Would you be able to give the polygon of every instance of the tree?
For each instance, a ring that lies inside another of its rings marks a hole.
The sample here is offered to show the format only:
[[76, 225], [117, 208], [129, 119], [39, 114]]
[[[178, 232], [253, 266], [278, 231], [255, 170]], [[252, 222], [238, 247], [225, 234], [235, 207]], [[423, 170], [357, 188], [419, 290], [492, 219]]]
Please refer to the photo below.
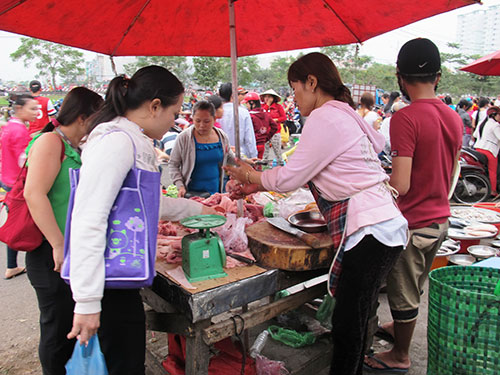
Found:
[[222, 73], [224, 63], [222, 58], [216, 57], [193, 57], [194, 73], [193, 75], [196, 82], [201, 86], [212, 89], [216, 87], [220, 79]]
[[135, 63], [126, 64], [124, 67], [127, 75], [131, 76], [139, 69], [146, 66], [152, 65], [156, 65], [161, 66], [166, 68], [178, 77], [180, 81], [184, 83], [190, 81], [189, 66], [187, 62], [187, 58], [183, 56], [138, 56]]
[[[320, 48], [320, 51], [328, 56], [335, 64], [344, 82], [356, 83], [358, 72], [365, 69], [372, 64], [372, 57], [363, 55], [359, 56], [359, 46], [356, 44], [352, 44], [348, 45], [330, 46]], [[359, 78], [358, 81], [362, 82]]]
[[54, 43], [32, 38], [27, 38], [23, 37], [21, 40], [21, 46], [14, 52], [10, 56], [13, 61], [23, 60], [25, 68], [35, 61], [35, 67], [40, 71], [37, 77], [42, 76], [49, 78], [54, 88], [56, 87], [56, 77], [60, 77], [64, 80], [68, 80], [75, 81], [77, 77], [83, 75], [86, 70], [81, 66], [84, 64], [83, 53], [73, 48]]

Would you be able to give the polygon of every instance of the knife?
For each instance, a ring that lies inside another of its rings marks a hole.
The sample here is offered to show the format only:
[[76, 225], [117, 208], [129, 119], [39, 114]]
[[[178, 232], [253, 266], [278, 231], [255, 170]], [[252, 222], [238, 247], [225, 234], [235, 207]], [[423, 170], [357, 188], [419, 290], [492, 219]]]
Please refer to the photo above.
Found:
[[281, 217], [274, 217], [269, 219], [268, 217], [267, 222], [281, 230], [291, 234], [297, 237], [305, 243], [311, 247], [316, 249], [320, 247], [320, 240], [313, 235], [300, 230], [294, 227], [285, 219]]
[[239, 261], [241, 261], [247, 264], [252, 265], [256, 263], [256, 261], [252, 259], [236, 254], [232, 253], [226, 252], [226, 255], [230, 257]]

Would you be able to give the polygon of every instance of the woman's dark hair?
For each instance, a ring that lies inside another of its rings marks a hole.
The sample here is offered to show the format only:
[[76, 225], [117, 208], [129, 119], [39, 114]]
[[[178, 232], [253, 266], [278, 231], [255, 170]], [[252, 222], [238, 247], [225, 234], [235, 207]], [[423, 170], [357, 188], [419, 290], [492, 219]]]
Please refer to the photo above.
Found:
[[[76, 121], [78, 117], [83, 116], [85, 120], [100, 109], [104, 101], [100, 95], [84, 87], [76, 87], [69, 92], [65, 97], [59, 113], [57, 115], [56, 119], [60, 126], [67, 126]], [[42, 129], [41, 133], [49, 132], [53, 130], [55, 126], [51, 121]]]
[[488, 105], [489, 103], [489, 99], [485, 97], [480, 97], [478, 103], [478, 107], [481, 108], [482, 108]]
[[444, 97], [444, 103], [448, 105], [451, 105], [452, 104], [452, 100], [451, 96], [448, 96], [448, 95]]
[[204, 100], [200, 101], [198, 101], [194, 106], [192, 110], [192, 115], [190, 116], [194, 117], [195, 113], [199, 110], [205, 110], [209, 111], [210, 115], [213, 117], [215, 117], [215, 109], [214, 105], [211, 102]]
[[261, 104], [260, 100], [251, 100], [247, 101], [249, 104], [251, 109], [257, 108], [261, 108]]
[[206, 99], [208, 102], [212, 103], [214, 107], [216, 110], [220, 108], [222, 105], [222, 101], [220, 97], [216, 95], [212, 95]]
[[371, 110], [375, 103], [375, 101], [373, 96], [374, 95], [369, 92], [364, 92], [366, 93], [363, 93], [360, 99], [360, 103], [363, 107], [368, 109]]
[[232, 92], [232, 83], [228, 82], [221, 85], [219, 89], [219, 95], [225, 102], [229, 102], [231, 100]]
[[180, 95], [184, 93], [184, 88], [182, 84], [175, 75], [163, 67], [151, 65], [140, 69], [129, 79], [122, 75], [114, 78], [110, 83], [106, 94], [106, 98], [104, 104], [98, 112], [89, 119], [87, 132], [90, 133], [98, 124], [107, 122], [118, 116], [124, 116], [127, 111], [139, 108], [144, 103], [158, 98], [161, 102], [161, 106], [165, 108], [176, 103]]
[[[478, 103], [478, 109], [476, 112], [475, 120], [476, 126], [479, 121], [480, 111], [479, 109], [482, 108], [486, 107], [487, 104], [488, 106], [489, 100], [489, 99], [484, 97], [480, 97]], [[484, 125], [487, 121], [488, 117], [485, 117], [485, 118], [481, 124], [481, 127], [479, 131], [481, 136], [482, 136], [482, 128], [484, 128]]]
[[301, 57], [292, 64], [288, 70], [288, 79], [289, 83], [294, 82], [299, 82], [306, 83], [308, 75], [312, 75], [316, 77], [318, 81], [318, 87], [326, 93], [334, 97], [334, 99], [347, 103], [355, 110], [355, 106], [350, 91], [342, 82], [340, 75], [332, 60], [322, 53], [314, 52]]
[[472, 105], [470, 101], [464, 98], [462, 98], [457, 104], [457, 111], [459, 107], [460, 108], [464, 109], [466, 111], [472, 107]]
[[28, 94], [22, 94], [16, 96], [14, 102], [14, 106], [24, 106], [30, 100], [35, 100], [35, 99], [32, 95]]
[[395, 100], [400, 97], [400, 93], [396, 91], [394, 91], [390, 93], [389, 100], [385, 107], [384, 108], [384, 112], [386, 113], [390, 111], [392, 106], [393, 105]]

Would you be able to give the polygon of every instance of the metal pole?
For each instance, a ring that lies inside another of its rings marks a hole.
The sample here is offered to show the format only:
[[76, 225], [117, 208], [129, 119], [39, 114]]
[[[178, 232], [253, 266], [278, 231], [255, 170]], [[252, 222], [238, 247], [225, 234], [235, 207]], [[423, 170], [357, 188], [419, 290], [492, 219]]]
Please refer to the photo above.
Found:
[[[237, 88], [238, 87], [237, 70], [237, 55], [236, 36], [235, 19], [234, 2], [237, 0], [228, 0], [229, 8], [229, 21], [230, 43], [231, 74], [232, 78], [232, 98], [233, 102], [234, 124], [235, 149], [237, 158], [241, 158], [239, 130], [239, 104]], [[243, 217], [243, 202], [240, 198], [237, 203], [237, 217]]]
[[239, 127], [239, 112], [238, 110], [239, 104], [237, 92], [238, 83], [237, 74], [237, 55], [236, 38], [235, 21], [234, 4], [235, 0], [228, 0], [229, 4], [229, 11], [230, 45], [231, 72], [232, 80], [232, 95], [233, 101], [234, 123], [234, 131], [236, 152], [236, 156], [240, 159], [240, 150]]

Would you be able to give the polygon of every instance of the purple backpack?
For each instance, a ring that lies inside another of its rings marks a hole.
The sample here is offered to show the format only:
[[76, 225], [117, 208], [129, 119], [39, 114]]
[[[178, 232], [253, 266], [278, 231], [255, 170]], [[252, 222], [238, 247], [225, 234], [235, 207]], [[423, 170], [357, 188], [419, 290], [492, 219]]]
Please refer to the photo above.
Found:
[[[136, 168], [136, 147], [130, 135], [124, 131], [116, 130], [105, 134], [103, 136], [118, 131], [127, 134], [132, 142], [134, 149], [134, 166], [128, 173], [110, 212], [106, 237], [106, 247], [104, 252], [105, 264], [105, 288], [118, 289], [132, 289], [146, 287], [152, 285], [155, 274], [156, 245], [158, 229], [160, 194], [160, 172], [153, 172]], [[71, 223], [75, 194], [79, 179], [79, 169], [69, 169], [70, 187], [70, 193], [65, 233], [64, 260], [60, 276], [69, 284], [70, 278], [70, 268], [71, 256], [70, 241]]]

